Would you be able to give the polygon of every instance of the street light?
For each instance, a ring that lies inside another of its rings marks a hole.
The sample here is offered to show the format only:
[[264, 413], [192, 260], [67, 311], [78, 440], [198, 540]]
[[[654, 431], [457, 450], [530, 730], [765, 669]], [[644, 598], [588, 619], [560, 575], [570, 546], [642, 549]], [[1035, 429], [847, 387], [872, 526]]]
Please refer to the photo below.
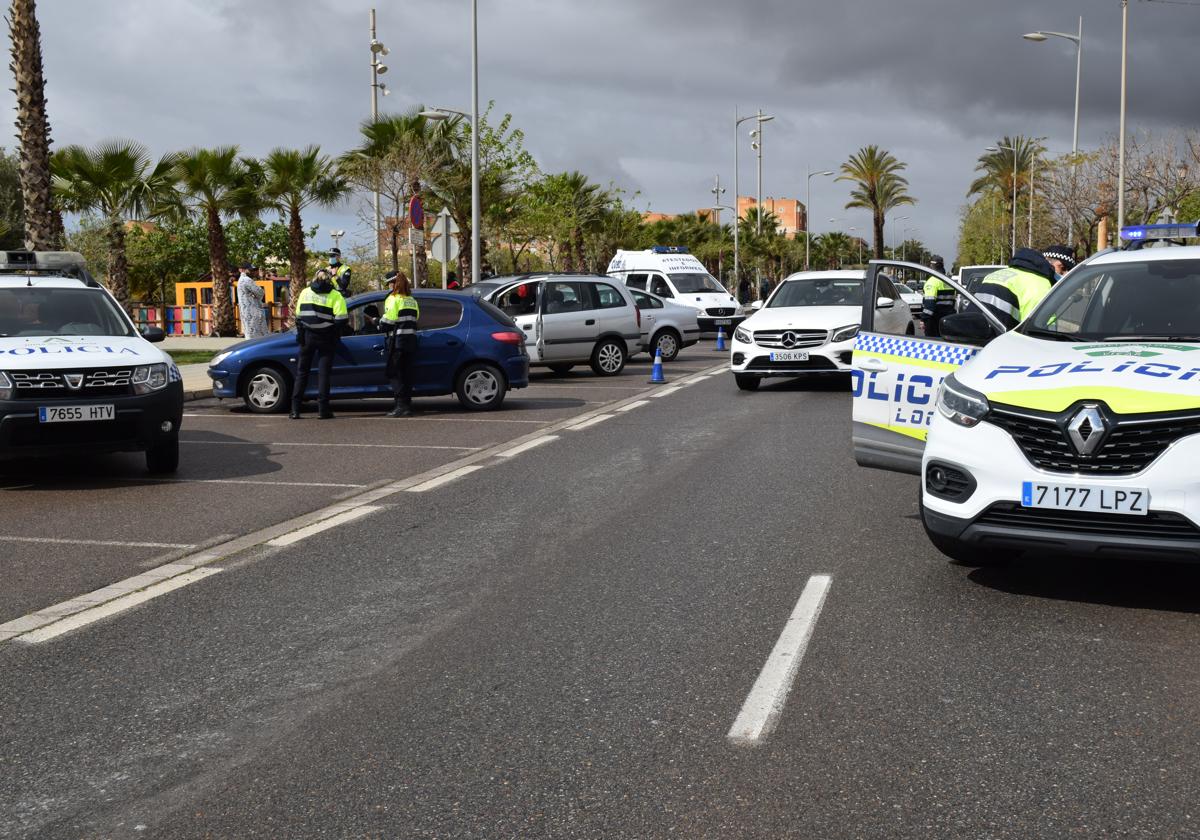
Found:
[[911, 231], [918, 229], [914, 227], [904, 227], [902, 235], [902, 261], [906, 261], [906, 254], [907, 234]]
[[345, 234], [345, 230], [338, 229], [340, 230], [331, 230], [330, 235], [334, 242], [334, 248], [340, 250], [340, 240]]
[[[1044, 42], [1050, 37], [1059, 37], [1073, 42], [1076, 46], [1077, 55], [1073, 138], [1072, 149], [1072, 187], [1074, 187], [1075, 174], [1077, 165], [1074, 159], [1078, 152], [1078, 144], [1080, 100], [1081, 65], [1082, 43], [1082, 16], [1079, 17], [1078, 35], [1051, 31], [1036, 31], [1023, 35], [1024, 39], [1035, 42]], [[1073, 229], [1073, 216], [1068, 215], [1068, 240], [1074, 248]]]
[[[765, 115], [760, 108], [757, 114], [739, 118], [736, 106], [735, 107], [734, 179], [735, 195], [735, 204], [739, 209], [735, 210], [734, 229], [734, 274], [733, 279], [736, 290], [739, 282], [740, 265], [739, 258], [739, 227], [740, 215], [739, 168], [739, 139], [738, 130], [741, 124], [749, 120], [756, 120], [760, 126], [764, 122], [774, 119], [774, 115]], [[761, 199], [761, 149], [758, 149], [760, 166], [759, 171], [759, 196]], [[758, 293], [757, 287], [755, 293], [756, 297]]]
[[806, 185], [805, 231], [806, 235], [805, 252], [805, 269], [807, 272], [810, 268], [810, 245], [811, 193], [811, 181], [812, 177], [821, 176], [831, 176], [836, 173], [828, 171], [811, 172], [807, 172]]
[[1017, 194], [1018, 162], [1018, 154], [1015, 146], [1007, 146], [999, 143], [997, 146], [988, 146], [985, 151], [997, 152], [1002, 149], [1011, 151], [1013, 155], [1013, 187], [1012, 208], [1011, 241], [1010, 258], [1015, 255], [1016, 231]]
[[[863, 243], [862, 239], [858, 237], [853, 237], [859, 240], [859, 264], [863, 263]], [[849, 227], [848, 230], [853, 233], [859, 230], [855, 227]]]
[[420, 116], [430, 120], [441, 121], [456, 116], [466, 119], [471, 123], [472, 147], [471, 173], [472, 207], [471, 241], [472, 255], [471, 270], [473, 283], [480, 282], [479, 264], [481, 251], [480, 238], [480, 208], [479, 165], [476, 124], [472, 116], [458, 110], [445, 108], [430, 108], [420, 112]]
[[1125, 192], [1124, 188], [1125, 176], [1125, 143], [1127, 68], [1128, 1], [1122, 0], [1122, 43], [1119, 130], [1118, 203], [1118, 215], [1117, 224], [1118, 236], [1124, 224]]
[[[378, 98], [380, 94], [387, 96], [390, 92], [385, 84], [379, 81], [379, 76], [387, 72], [387, 67], [380, 62], [380, 57], [388, 55], [388, 49], [376, 36], [376, 10], [372, 8], [369, 15], [369, 42], [371, 77], [371, 117], [373, 122], [378, 121]], [[380, 233], [382, 222], [379, 191], [375, 190], [373, 196], [374, 224], [374, 236], [376, 240], [377, 263], [382, 263], [383, 255]]]
[[[907, 216], [900, 216], [894, 217], [893, 222], [897, 223], [901, 221], [910, 220], [911, 217]], [[894, 240], [895, 236], [896, 226], [893, 229], [893, 243], [892, 250], [894, 259], [895, 244]]]

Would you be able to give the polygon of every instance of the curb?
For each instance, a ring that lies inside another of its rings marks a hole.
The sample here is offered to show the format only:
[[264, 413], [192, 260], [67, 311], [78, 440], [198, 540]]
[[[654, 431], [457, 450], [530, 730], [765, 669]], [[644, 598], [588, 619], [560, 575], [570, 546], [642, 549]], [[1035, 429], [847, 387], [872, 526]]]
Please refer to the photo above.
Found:
[[213, 392], [211, 388], [205, 389], [185, 390], [183, 396], [184, 402], [189, 402], [213, 397]]

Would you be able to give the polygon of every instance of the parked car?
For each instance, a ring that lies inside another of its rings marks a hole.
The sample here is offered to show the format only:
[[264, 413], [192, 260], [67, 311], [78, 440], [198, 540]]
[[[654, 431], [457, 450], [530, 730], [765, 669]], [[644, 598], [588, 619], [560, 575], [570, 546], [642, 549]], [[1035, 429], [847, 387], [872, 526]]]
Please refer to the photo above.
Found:
[[525, 335], [525, 345], [531, 365], [547, 367], [558, 373], [565, 373], [578, 364], [588, 364], [598, 376], [612, 376], [621, 373], [630, 354], [638, 350], [641, 340], [641, 314], [629, 290], [613, 278], [588, 275], [539, 274], [495, 279], [471, 287], [472, 291], [513, 318]]
[[[731, 369], [741, 390], [755, 390], [764, 377], [793, 377], [809, 374], [849, 373], [854, 342], [864, 305], [864, 272], [860, 270], [842, 271], [798, 272], [784, 279], [758, 311], [735, 329], [731, 350]], [[911, 314], [889, 278], [882, 274], [879, 278], [879, 295], [875, 303], [878, 318], [903, 335], [914, 335], [915, 329]]]
[[[509, 389], [527, 387], [529, 362], [523, 334], [505, 313], [471, 295], [459, 292], [417, 290], [415, 294], [420, 306], [413, 396], [438, 396], [454, 393], [468, 410], [490, 410], [500, 408]], [[208, 371], [218, 398], [241, 398], [250, 411], [262, 414], [286, 411], [291, 399], [298, 348], [294, 330], [240, 343], [213, 358]], [[385, 374], [385, 336], [378, 327], [378, 316], [388, 293], [379, 290], [356, 296], [348, 300], [350, 335], [344, 336], [334, 362], [331, 393], [333, 399], [355, 399], [392, 396]], [[313, 374], [305, 399], [316, 399], [317, 376]]]
[[700, 333], [697, 310], [692, 307], [678, 305], [647, 292], [629, 289], [641, 314], [641, 335], [639, 349], [652, 355], [657, 351], [661, 353], [664, 362], [673, 361], [683, 347], [694, 345], [699, 341]]
[[704, 265], [683, 246], [656, 246], [642, 251], [618, 250], [610, 262], [606, 273], [619, 279], [630, 288], [646, 291], [679, 304], [696, 309], [700, 328], [706, 332], [716, 332], [722, 328], [728, 336], [745, 317], [739, 303], [721, 283], [708, 272]]
[[[1001, 265], [971, 265], [962, 267], [958, 274], [954, 277], [967, 292], [974, 294], [982, 284], [983, 279], [989, 274], [1007, 266]], [[959, 294], [956, 307], [957, 311], [962, 311], [966, 303], [965, 299]]]
[[902, 300], [908, 305], [911, 313], [916, 317], [921, 314], [923, 303], [923, 291], [914, 288], [909, 284], [898, 281], [893, 278], [893, 283]]

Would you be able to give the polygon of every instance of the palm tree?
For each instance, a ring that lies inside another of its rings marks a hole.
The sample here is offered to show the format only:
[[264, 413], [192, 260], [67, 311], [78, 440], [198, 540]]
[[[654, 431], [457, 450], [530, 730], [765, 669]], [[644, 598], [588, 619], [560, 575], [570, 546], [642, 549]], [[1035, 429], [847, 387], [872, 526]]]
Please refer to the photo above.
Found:
[[92, 151], [76, 144], [55, 152], [51, 160], [54, 191], [64, 209], [79, 213], [98, 212], [107, 224], [109, 288], [120, 304], [128, 311], [132, 312], [125, 243], [125, 223], [127, 219], [144, 220], [179, 211], [179, 197], [176, 187], [176, 155], [166, 155], [154, 163], [144, 146], [129, 140], [115, 140], [100, 144]]
[[234, 214], [249, 218], [255, 217], [259, 206], [257, 188], [260, 175], [255, 164], [240, 157], [236, 145], [209, 149], [194, 149], [181, 155], [176, 161], [176, 171], [186, 207], [190, 213], [203, 217], [206, 223], [210, 264], [213, 287], [213, 318], [216, 331], [222, 335], [236, 335], [236, 328], [228, 280], [230, 271], [223, 219]]
[[845, 205], [846, 209], [858, 208], [871, 210], [873, 218], [874, 248], [875, 258], [882, 259], [884, 251], [884, 234], [885, 218], [887, 211], [903, 205], [914, 205], [916, 200], [906, 193], [908, 181], [900, 174], [908, 165], [899, 161], [889, 152], [873, 144], [862, 148], [840, 166], [841, 173], [836, 180], [849, 181], [855, 184], [851, 192], [851, 200]]
[[840, 267], [843, 261], [843, 255], [850, 255], [854, 248], [854, 242], [848, 234], [834, 231], [815, 236], [812, 242], [812, 263], [830, 269], [835, 269]]
[[586, 271], [584, 244], [584, 233], [594, 230], [601, 221], [604, 213], [611, 201], [611, 195], [598, 185], [591, 183], [585, 175], [576, 170], [549, 177], [558, 180], [557, 185], [564, 203], [563, 208], [567, 230], [567, 241], [563, 243], [565, 258], [564, 271]]
[[304, 234], [301, 215], [303, 209], [313, 204], [328, 208], [334, 206], [347, 194], [349, 187], [345, 179], [339, 175], [330, 157], [320, 154], [319, 146], [311, 145], [302, 150], [275, 148], [261, 162], [265, 180], [261, 188], [262, 196], [280, 212], [288, 225], [290, 274], [289, 301], [296, 301], [307, 279], [307, 265]]
[[[979, 157], [975, 171], [983, 173], [971, 183], [967, 193], [968, 197], [989, 193], [999, 196], [1007, 210], [1005, 218], [1010, 221], [1013, 216], [1014, 202], [1022, 187], [1029, 182], [1032, 164], [1037, 157], [1046, 151], [1036, 139], [1021, 136], [1011, 137], [1005, 136], [989, 151]], [[1007, 225], [1011, 234], [1011, 220]]]
[[8, 16], [17, 111], [16, 123], [20, 145], [20, 182], [25, 211], [25, 246], [32, 250], [53, 250], [61, 239], [62, 227], [61, 218], [53, 206], [50, 164], [50, 133], [47, 115], [39, 25], [37, 20], [35, 0], [12, 0]]

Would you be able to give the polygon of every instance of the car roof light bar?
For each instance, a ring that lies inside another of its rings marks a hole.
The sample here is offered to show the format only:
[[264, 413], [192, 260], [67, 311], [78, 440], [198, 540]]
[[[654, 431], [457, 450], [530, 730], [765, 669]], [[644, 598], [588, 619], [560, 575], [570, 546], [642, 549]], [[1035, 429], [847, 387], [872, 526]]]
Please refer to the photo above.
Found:
[[1127, 242], [1141, 242], [1161, 240], [1200, 237], [1200, 222], [1155, 224], [1122, 227], [1120, 231], [1121, 240]]
[[0, 273], [19, 274], [53, 274], [79, 280], [90, 286], [98, 285], [88, 272], [85, 259], [80, 253], [69, 251], [21, 251], [0, 251]]
[[652, 252], [660, 254], [673, 254], [680, 253], [684, 254], [689, 253], [688, 247], [684, 246], [674, 245], [670, 246], [660, 245], [652, 246]]

